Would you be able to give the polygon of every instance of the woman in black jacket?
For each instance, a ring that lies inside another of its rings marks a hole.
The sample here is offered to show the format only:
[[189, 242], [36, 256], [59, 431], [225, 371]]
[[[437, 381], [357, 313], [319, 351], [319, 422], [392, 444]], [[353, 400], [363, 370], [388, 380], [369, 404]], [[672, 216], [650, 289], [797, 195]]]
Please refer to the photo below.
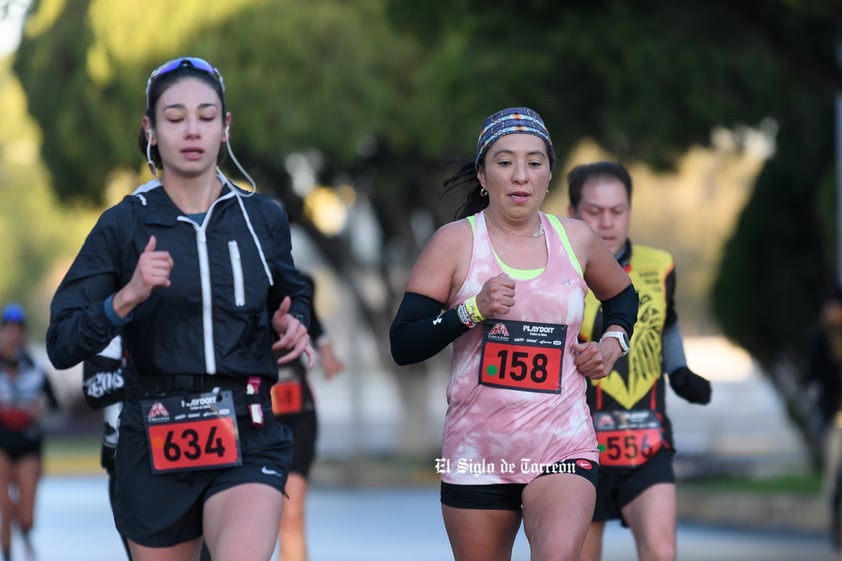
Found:
[[139, 145], [157, 179], [102, 214], [53, 297], [47, 340], [49, 358], [57, 368], [67, 368], [99, 353], [118, 332], [123, 336], [128, 367], [136, 376], [136, 382], [127, 387], [117, 448], [114, 514], [118, 531], [128, 538], [133, 560], [198, 559], [203, 537], [214, 561], [271, 558], [282, 513], [283, 493], [291, 457], [291, 433], [272, 416], [269, 388], [277, 377], [277, 367], [306, 353], [311, 367], [314, 359], [308, 336], [310, 290], [293, 264], [288, 218], [282, 209], [264, 196], [240, 189], [221, 174], [217, 166], [224, 144], [229, 148], [231, 116], [225, 109], [225, 86], [220, 72], [205, 60], [188, 56], [163, 63], [149, 77]]

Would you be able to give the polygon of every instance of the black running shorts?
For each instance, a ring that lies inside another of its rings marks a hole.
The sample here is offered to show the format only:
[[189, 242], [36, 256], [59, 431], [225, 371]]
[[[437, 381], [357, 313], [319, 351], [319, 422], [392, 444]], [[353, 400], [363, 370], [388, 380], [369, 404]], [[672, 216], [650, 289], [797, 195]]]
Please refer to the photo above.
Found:
[[35, 456], [39, 458], [42, 456], [43, 442], [43, 435], [38, 428], [20, 431], [14, 431], [4, 428], [0, 428], [0, 451], [4, 452], [13, 463], [26, 456]]
[[202, 535], [202, 515], [204, 502], [216, 493], [244, 483], [262, 483], [277, 490], [278, 501], [282, 500], [287, 476], [292, 459], [292, 435], [288, 427], [276, 421], [268, 402], [263, 406], [265, 423], [261, 429], [254, 428], [248, 416], [237, 416], [242, 465], [235, 467], [156, 474], [152, 472], [151, 464], [140, 406], [137, 401], [126, 401], [121, 415], [119, 440], [117, 445], [114, 514], [117, 530], [128, 539], [147, 547], [166, 547], [194, 539]]
[[276, 416], [277, 420], [291, 429], [293, 436], [293, 459], [290, 469], [290, 473], [297, 473], [307, 478], [315, 458], [318, 429], [317, 413], [313, 410], [297, 414], [283, 415]]
[[[503, 510], [522, 511], [522, 493], [527, 484], [501, 484], [467, 485], [453, 484], [441, 482], [441, 503], [447, 506], [458, 508], [486, 510]], [[574, 474], [583, 477], [596, 486], [598, 475], [598, 464], [589, 460], [569, 459], [564, 461], [560, 461], [545, 469], [538, 477], [560, 473]]]
[[674, 449], [661, 449], [644, 464], [636, 468], [628, 470], [618, 470], [600, 469], [596, 505], [593, 518], [594, 522], [621, 518], [621, 510], [644, 491], [655, 484], [664, 483], [675, 483], [675, 476], [673, 468]]

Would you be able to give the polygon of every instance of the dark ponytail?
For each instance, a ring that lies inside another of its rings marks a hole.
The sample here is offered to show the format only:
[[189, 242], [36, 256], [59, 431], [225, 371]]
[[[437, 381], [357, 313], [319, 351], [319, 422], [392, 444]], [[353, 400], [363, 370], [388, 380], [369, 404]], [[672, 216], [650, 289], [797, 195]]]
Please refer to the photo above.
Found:
[[462, 159], [450, 160], [450, 165], [456, 167], [455, 171], [449, 178], [444, 181], [444, 189], [446, 193], [455, 190], [464, 189], [466, 194], [465, 202], [458, 208], [455, 214], [455, 219], [459, 219], [467, 217], [477, 213], [486, 208], [489, 204], [487, 193], [482, 195], [482, 187], [477, 176], [475, 164], [472, 160]]

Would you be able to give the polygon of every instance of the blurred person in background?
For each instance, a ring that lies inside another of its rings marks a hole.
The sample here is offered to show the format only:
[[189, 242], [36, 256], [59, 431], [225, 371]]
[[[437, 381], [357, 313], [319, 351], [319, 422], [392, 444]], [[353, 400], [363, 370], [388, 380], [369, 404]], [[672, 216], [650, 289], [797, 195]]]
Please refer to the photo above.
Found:
[[811, 388], [817, 396], [819, 423], [821, 433], [825, 443], [823, 488], [830, 501], [830, 530], [833, 547], [842, 554], [842, 471], [842, 288], [837, 287], [825, 298], [820, 311], [817, 328], [810, 338], [807, 356], [807, 378]]
[[[464, 188], [466, 197], [454, 220], [438, 229], [423, 249], [412, 270], [390, 332], [391, 352], [398, 365], [424, 361], [452, 344], [451, 370], [441, 456], [434, 467], [441, 476], [442, 514], [455, 561], [510, 561], [513, 545], [522, 522], [534, 561], [577, 560], [593, 513], [597, 478], [597, 443], [585, 396], [587, 379], [606, 376], [627, 345], [637, 313], [638, 299], [631, 281], [593, 230], [581, 221], [542, 213], [540, 209], [548, 191], [556, 158], [549, 133], [539, 114], [530, 108], [514, 106], [490, 115], [481, 126], [474, 160], [464, 160], [445, 184], [447, 189]], [[606, 308], [610, 335], [597, 342], [576, 342], [589, 287], [600, 297]]]
[[[104, 350], [83, 362], [83, 396], [88, 406], [95, 410], [103, 410], [103, 429], [101, 445], [101, 465], [108, 475], [108, 496], [112, 511], [114, 507], [115, 465], [115, 456], [119, 433], [119, 415], [122, 409], [128, 372], [126, 367], [121, 337], [117, 334]], [[129, 547], [125, 536], [120, 534], [128, 559], [131, 559]]]
[[[674, 301], [676, 278], [673, 257], [666, 251], [632, 243], [628, 236], [631, 219], [632, 180], [625, 167], [615, 162], [604, 161], [575, 166], [568, 174], [569, 216], [585, 221], [600, 236], [631, 278], [641, 300], [629, 355], [619, 358], [607, 378], [589, 381], [587, 395], [599, 442], [600, 453], [596, 508], [581, 557], [582, 561], [600, 561], [606, 520], [619, 519], [623, 525], [632, 529], [640, 561], [674, 561], [676, 557], [676, 491], [673, 461], [675, 450], [670, 422], [666, 413], [665, 372], [675, 393], [691, 403], [708, 404], [712, 395], [709, 381], [691, 371], [687, 364]], [[603, 308], [593, 294], [589, 292], [580, 337], [584, 341], [600, 340], [606, 329]]]
[[[307, 377], [308, 371], [302, 361], [295, 361], [279, 368], [279, 380], [271, 389], [273, 413], [280, 422], [289, 426], [293, 434], [293, 458], [286, 486], [287, 495], [280, 527], [279, 561], [306, 561], [308, 557], [306, 534], [306, 503], [309, 473], [315, 459], [318, 428], [318, 422], [315, 399]], [[315, 281], [309, 274], [302, 272], [302, 276], [311, 287], [313, 295], [311, 302], [309, 336], [314, 343], [319, 362], [327, 379], [331, 379], [343, 370], [344, 366], [335, 353], [333, 346], [315, 310]]]
[[29, 560], [34, 560], [34, 552], [29, 533], [33, 527], [37, 488], [42, 472], [43, 432], [42, 419], [48, 410], [58, 410], [58, 404], [52, 387], [44, 369], [34, 361], [27, 349], [27, 325], [23, 308], [17, 304], [8, 304], [3, 309], [0, 324], [0, 545], [4, 561], [11, 560], [12, 527], [16, 526], [20, 531], [24, 547], [23, 558]]

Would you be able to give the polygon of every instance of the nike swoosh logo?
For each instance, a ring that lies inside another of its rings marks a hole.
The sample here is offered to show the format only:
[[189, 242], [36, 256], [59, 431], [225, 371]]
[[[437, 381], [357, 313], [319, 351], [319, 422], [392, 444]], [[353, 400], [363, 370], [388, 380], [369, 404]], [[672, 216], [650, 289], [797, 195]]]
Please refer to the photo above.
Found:
[[262, 473], [266, 475], [272, 475], [280, 477], [282, 477], [282, 474], [276, 470], [270, 469], [265, 466], [263, 466], [261, 470]]

